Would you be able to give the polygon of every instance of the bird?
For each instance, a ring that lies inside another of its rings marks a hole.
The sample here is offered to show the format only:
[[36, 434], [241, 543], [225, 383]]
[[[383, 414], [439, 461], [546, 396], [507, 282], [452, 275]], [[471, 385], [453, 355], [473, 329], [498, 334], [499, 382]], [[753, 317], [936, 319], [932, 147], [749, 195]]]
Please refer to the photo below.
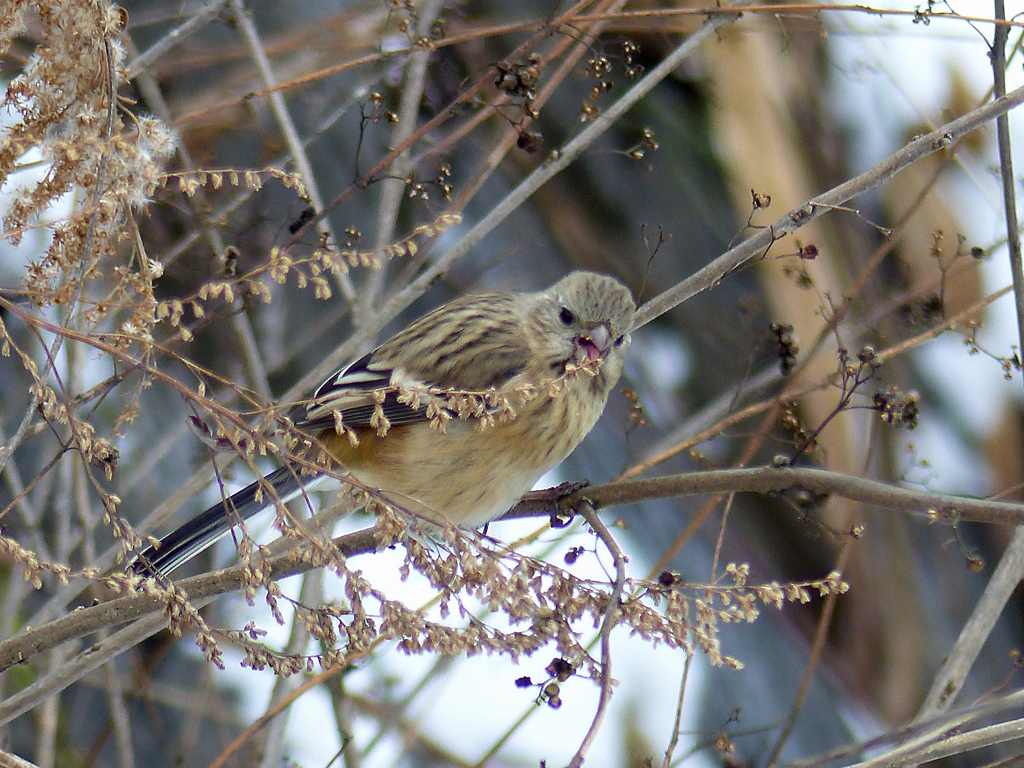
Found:
[[340, 471], [396, 508], [441, 526], [448, 523], [468, 529], [481, 527], [510, 510], [542, 476], [569, 455], [596, 424], [621, 374], [636, 306], [629, 289], [614, 277], [576, 270], [541, 292], [483, 292], [458, 298], [423, 315], [369, 353], [329, 376], [308, 399], [292, 409], [294, 425], [329, 473], [309, 470], [311, 462], [286, 464], [198, 515], [140, 553], [128, 568], [139, 576], [166, 575], [226, 534], [236, 522], [312, 491], [341, 487]]

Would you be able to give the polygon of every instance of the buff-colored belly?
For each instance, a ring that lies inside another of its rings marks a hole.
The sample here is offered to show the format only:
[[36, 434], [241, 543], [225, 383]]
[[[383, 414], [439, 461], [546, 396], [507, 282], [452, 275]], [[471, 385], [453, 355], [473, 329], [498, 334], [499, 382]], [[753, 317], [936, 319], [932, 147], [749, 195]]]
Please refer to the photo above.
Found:
[[[484, 428], [475, 420], [453, 420], [442, 435], [426, 423], [394, 426], [383, 438], [371, 430], [362, 431], [358, 447], [331, 431], [321, 435], [321, 444], [364, 484], [381, 491], [392, 504], [435, 521], [443, 519], [465, 527], [479, 527], [509, 510], [549, 470], [562, 461], [592, 428], [605, 404], [577, 398], [569, 391], [558, 396], [529, 404], [515, 419]], [[588, 402], [590, 407], [581, 407], [581, 402]]]

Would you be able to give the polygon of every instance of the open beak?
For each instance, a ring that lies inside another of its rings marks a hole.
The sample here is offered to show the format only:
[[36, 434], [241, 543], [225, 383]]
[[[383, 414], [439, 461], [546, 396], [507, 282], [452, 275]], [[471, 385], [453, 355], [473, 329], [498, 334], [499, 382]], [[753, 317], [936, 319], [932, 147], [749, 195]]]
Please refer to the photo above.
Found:
[[606, 357], [611, 345], [611, 335], [610, 330], [606, 324], [600, 324], [580, 335], [576, 340], [577, 360], [582, 363], [586, 361]]

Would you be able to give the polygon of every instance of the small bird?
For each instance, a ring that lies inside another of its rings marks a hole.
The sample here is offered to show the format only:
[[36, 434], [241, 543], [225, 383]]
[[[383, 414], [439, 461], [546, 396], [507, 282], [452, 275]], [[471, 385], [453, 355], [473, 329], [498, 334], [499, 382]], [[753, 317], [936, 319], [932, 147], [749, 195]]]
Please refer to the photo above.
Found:
[[[306, 402], [296, 407], [294, 423], [327, 466], [347, 473], [395, 507], [435, 523], [449, 522], [469, 529], [482, 526], [509, 510], [543, 475], [570, 454], [595, 425], [621, 373], [636, 305], [628, 289], [614, 278], [580, 270], [538, 293], [485, 293], [458, 298], [424, 315], [369, 353], [329, 377]], [[195, 517], [140, 554], [129, 567], [139, 575], [167, 574], [226, 534], [235, 522], [313, 490], [341, 487], [336, 478], [290, 464], [282, 467]]]

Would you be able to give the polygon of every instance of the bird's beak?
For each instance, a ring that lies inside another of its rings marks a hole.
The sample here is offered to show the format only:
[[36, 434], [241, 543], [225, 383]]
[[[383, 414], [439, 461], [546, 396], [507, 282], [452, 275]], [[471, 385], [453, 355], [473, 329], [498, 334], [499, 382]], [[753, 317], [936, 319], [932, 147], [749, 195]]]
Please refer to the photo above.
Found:
[[577, 340], [577, 356], [580, 362], [606, 357], [611, 345], [611, 332], [606, 324], [599, 324], [580, 335]]

